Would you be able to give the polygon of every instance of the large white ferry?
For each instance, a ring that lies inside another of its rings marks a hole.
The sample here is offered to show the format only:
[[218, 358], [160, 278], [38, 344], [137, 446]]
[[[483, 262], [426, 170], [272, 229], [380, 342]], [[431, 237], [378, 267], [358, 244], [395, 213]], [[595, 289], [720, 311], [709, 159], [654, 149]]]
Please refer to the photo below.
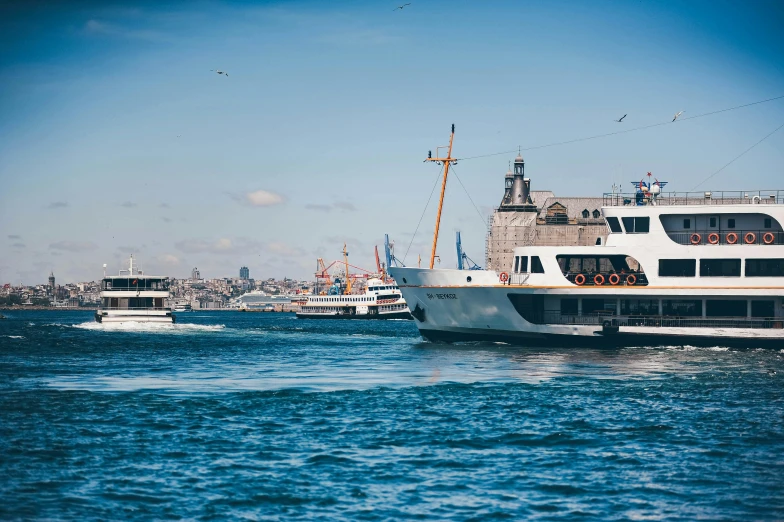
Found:
[[309, 295], [306, 302], [300, 306], [297, 317], [306, 318], [380, 319], [410, 319], [411, 315], [407, 304], [398, 286], [391, 281], [385, 282], [380, 279], [368, 279], [367, 288], [363, 294], [355, 294], [343, 295], [337, 292], [326, 295]]
[[118, 276], [103, 277], [101, 284], [101, 305], [95, 314], [95, 320], [102, 323], [129, 322], [175, 323], [175, 318], [170, 308], [166, 306], [166, 302], [169, 298], [169, 279], [165, 277], [145, 275], [142, 271], [136, 268], [133, 257], [131, 255], [128, 269], [120, 270]]
[[[510, 265], [502, 270], [444, 270], [429, 268], [390, 267], [390, 273], [398, 282], [422, 336], [429, 340], [450, 342], [473, 340], [542, 345], [716, 345], [784, 347], [784, 191], [662, 193], [663, 183], [640, 182], [637, 192], [630, 194], [606, 193], [600, 213], [608, 232], [591, 246], [558, 245], [554, 246], [520, 245], [513, 248]], [[521, 184], [521, 202], [527, 202], [526, 186]], [[451, 154], [440, 160], [448, 165], [452, 161]]]

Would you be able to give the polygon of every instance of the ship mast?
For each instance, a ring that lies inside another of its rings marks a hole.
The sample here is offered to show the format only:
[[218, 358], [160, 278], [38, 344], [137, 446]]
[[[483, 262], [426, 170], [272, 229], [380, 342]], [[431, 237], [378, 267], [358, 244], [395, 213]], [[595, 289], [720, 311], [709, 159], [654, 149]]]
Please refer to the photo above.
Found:
[[[440, 165], [444, 164], [444, 171], [436, 220], [430, 262], [430, 269], [433, 269], [436, 256], [436, 252], [441, 216], [444, 199], [447, 180], [450, 165], [456, 164], [457, 160], [451, 156], [455, 127], [454, 123], [452, 126], [447, 156], [444, 158], [437, 157], [433, 159], [431, 150], [428, 153], [428, 158], [424, 161], [433, 161]], [[443, 148], [438, 146], [436, 155], [438, 156], [438, 149]]]
[[352, 288], [351, 283], [351, 279], [349, 276], [349, 272], [348, 255], [346, 243], [344, 243], [343, 254], [344, 258], [345, 270], [346, 288], [345, 295], [351, 294]]

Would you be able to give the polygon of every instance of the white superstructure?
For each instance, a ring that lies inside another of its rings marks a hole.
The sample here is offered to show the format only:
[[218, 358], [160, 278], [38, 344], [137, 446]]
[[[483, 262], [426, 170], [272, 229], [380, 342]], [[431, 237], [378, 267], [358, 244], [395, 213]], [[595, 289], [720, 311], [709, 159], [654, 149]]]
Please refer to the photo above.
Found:
[[447, 341], [482, 340], [531, 344], [618, 345], [658, 344], [761, 345], [784, 346], [784, 191], [677, 193], [661, 193], [661, 184], [641, 184], [637, 194], [606, 194], [601, 212], [609, 232], [604, 244], [592, 246], [519, 246], [513, 249], [512, 263], [503, 270], [471, 271], [393, 267], [389, 271], [398, 283], [424, 338]]
[[302, 305], [296, 315], [302, 318], [330, 318], [359, 319], [410, 319], [411, 317], [408, 307], [396, 283], [389, 281], [385, 282], [380, 279], [368, 279], [365, 294], [354, 294], [344, 295], [337, 293], [326, 295], [309, 295], [306, 302]]
[[141, 322], [174, 323], [175, 317], [166, 303], [169, 298], [169, 278], [146, 275], [136, 268], [133, 257], [131, 255], [128, 269], [120, 270], [118, 276], [103, 277], [101, 284], [101, 305], [95, 314], [95, 320], [102, 323], [117, 322]]

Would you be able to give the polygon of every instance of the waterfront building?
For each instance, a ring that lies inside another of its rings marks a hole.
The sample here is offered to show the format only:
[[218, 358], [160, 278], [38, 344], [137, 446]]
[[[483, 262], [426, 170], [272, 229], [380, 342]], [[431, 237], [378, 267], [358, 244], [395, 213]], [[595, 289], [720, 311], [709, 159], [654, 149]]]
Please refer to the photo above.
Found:
[[490, 220], [486, 246], [486, 267], [491, 270], [510, 271], [512, 267], [514, 248], [520, 246], [552, 246], [565, 244], [587, 246], [603, 244], [607, 236], [607, 228], [601, 213], [603, 197], [558, 197], [551, 191], [531, 191], [531, 179], [525, 177], [525, 162], [519, 154], [514, 161], [514, 170], [508, 171], [505, 177], [505, 190], [502, 200]]
[[244, 266], [240, 268], [239, 275], [240, 279], [244, 280], [248, 280], [249, 278], [249, 271], [248, 267]]

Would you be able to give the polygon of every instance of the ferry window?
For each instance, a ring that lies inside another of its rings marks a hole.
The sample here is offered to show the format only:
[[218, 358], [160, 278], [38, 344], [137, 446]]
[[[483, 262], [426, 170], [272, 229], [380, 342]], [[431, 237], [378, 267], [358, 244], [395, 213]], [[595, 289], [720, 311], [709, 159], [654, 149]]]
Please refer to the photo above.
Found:
[[519, 264], [520, 258], [519, 256], [515, 256], [514, 261], [514, 272], [517, 273], [519, 272]]
[[578, 300], [575, 298], [563, 298], [560, 302], [560, 311], [561, 315], [577, 315], [578, 311]]
[[520, 272], [523, 273], [527, 273], [528, 271], [528, 258], [529, 257], [525, 256], [520, 258]]
[[765, 229], [771, 228], [772, 222], [771, 218], [765, 218], [764, 221], [764, 228], [767, 228]]
[[686, 229], [690, 229], [690, 218], [689, 220], [688, 218], [683, 220], [683, 228]]
[[621, 315], [659, 315], [658, 304], [658, 300], [644, 299], [621, 299]]
[[622, 219], [624, 227], [627, 233], [649, 233], [649, 225], [650, 221], [649, 217], [623, 217]]
[[664, 277], [695, 277], [696, 273], [696, 259], [659, 259], [659, 276]]
[[746, 259], [745, 277], [784, 277], [784, 259], [779, 258], [777, 259]]
[[711, 317], [747, 317], [747, 305], [746, 300], [706, 300], [706, 316]]
[[727, 222], [727, 227], [731, 229], [734, 229], [736, 225], [735, 224], [735, 219], [733, 218], [729, 218]]
[[602, 237], [597, 237], [595, 243], [595, 245], [600, 246], [602, 245]]
[[585, 315], [591, 314], [604, 315], [614, 315], [616, 308], [616, 299], [603, 299], [583, 298], [582, 303], [582, 314]]
[[775, 313], [775, 302], [772, 300], [765, 301], [751, 301], [751, 317], [774, 317]]
[[740, 277], [741, 273], [741, 259], [700, 259], [700, 277]]
[[539, 256], [532, 256], [531, 261], [531, 272], [534, 273], [544, 273], [544, 270], [540, 260]]
[[612, 233], [622, 233], [622, 230], [619, 222], [617, 218], [618, 217], [607, 217], [607, 222], [609, 226]]
[[711, 217], [710, 219], [709, 217], [709, 226], [712, 227], [716, 227], [716, 219], [715, 217]]
[[677, 316], [698, 317], [702, 316], [702, 302], [699, 300], [662, 300], [662, 313], [666, 316]]

